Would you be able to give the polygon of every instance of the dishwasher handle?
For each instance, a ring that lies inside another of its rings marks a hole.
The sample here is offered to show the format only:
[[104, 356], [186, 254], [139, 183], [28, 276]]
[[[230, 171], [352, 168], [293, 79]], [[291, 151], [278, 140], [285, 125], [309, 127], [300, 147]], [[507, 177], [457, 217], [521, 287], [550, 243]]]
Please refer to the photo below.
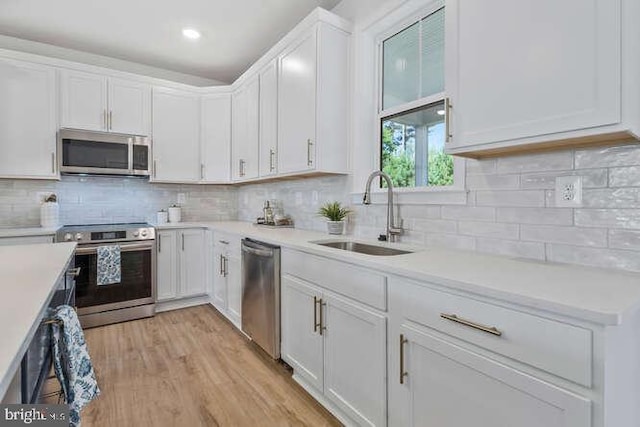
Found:
[[245, 246], [243, 242], [242, 249], [242, 251], [245, 252], [249, 253], [253, 255], [264, 257], [272, 257], [273, 255], [273, 250], [269, 249], [267, 249], [256, 248], [249, 246]]

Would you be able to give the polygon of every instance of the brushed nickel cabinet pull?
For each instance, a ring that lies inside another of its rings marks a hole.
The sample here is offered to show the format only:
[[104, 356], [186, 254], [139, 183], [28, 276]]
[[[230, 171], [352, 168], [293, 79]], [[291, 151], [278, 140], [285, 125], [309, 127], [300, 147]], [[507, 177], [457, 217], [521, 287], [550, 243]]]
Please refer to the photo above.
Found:
[[326, 330], [326, 326], [324, 326], [323, 313], [323, 307], [327, 305], [324, 303], [322, 298], [321, 297], [318, 301], [319, 309], [319, 333], [322, 337], [323, 331]]
[[314, 332], [317, 332], [318, 328], [320, 325], [318, 322], [317, 311], [317, 307], [318, 299], [315, 295], [313, 298], [314, 300], [313, 305], [314, 303]]
[[269, 159], [270, 165], [270, 171], [274, 171], [275, 167], [274, 166], [274, 159], [275, 151], [272, 149], [270, 149], [270, 155]]
[[399, 345], [399, 349], [400, 351], [399, 356], [400, 360], [399, 367], [400, 365], [399, 380], [400, 384], [404, 384], [404, 376], [408, 376], [408, 372], [405, 372], [404, 361], [405, 356], [404, 353], [404, 346], [408, 341], [409, 340], [405, 338], [403, 334], [400, 334]]
[[451, 130], [450, 121], [451, 123], [450, 113], [452, 106], [450, 102], [450, 98], [446, 97], [444, 100], [445, 124], [445, 143], [449, 143], [450, 142], [452, 137]]
[[224, 265], [223, 256], [224, 255], [220, 254], [219, 275], [221, 276], [224, 276], [224, 272], [223, 265]]
[[161, 245], [162, 247], [161, 243], [162, 241], [161, 237], [161, 234], [158, 234], [158, 251], [160, 254], [161, 250]]
[[239, 161], [239, 176], [241, 177], [245, 176], [245, 160], [241, 159]]
[[223, 257], [224, 265], [224, 269], [223, 274], [224, 272], [224, 277], [227, 277], [228, 275], [228, 259], [225, 255], [225, 257]]
[[153, 165], [153, 177], [156, 178], [157, 164], [157, 162], [154, 158]]
[[108, 130], [108, 114], [106, 109], [104, 110], [103, 111], [103, 128], [106, 130]]
[[219, 243], [227, 245], [228, 243], [229, 245], [229, 242], [225, 240], [219, 240]]
[[55, 175], [56, 169], [56, 153], [54, 152], [51, 153], [51, 157], [52, 165], [51, 163], [52, 169], [52, 173], [54, 173]]
[[113, 126], [112, 125], [113, 122], [112, 118], [113, 116], [112, 111], [109, 111], [109, 119], [108, 123], [109, 122], [108, 126], [109, 130], [112, 130]]
[[502, 332], [495, 327], [491, 327], [479, 324], [459, 317], [455, 314], [449, 314], [441, 313], [440, 316], [441, 318], [473, 328], [496, 336], [501, 336]]
[[184, 234], [181, 234], [182, 246], [182, 251], [186, 250], [185, 249], [185, 241]]
[[312, 166], [313, 165], [313, 161], [311, 158], [311, 149], [313, 145], [313, 143], [310, 138], [307, 141], [307, 158], [308, 156], [307, 162], [308, 166]]

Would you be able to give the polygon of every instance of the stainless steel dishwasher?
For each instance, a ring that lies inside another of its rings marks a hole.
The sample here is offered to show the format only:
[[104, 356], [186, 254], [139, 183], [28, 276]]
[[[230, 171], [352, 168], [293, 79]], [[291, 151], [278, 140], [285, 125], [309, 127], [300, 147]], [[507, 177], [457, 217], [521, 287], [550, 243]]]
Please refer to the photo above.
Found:
[[242, 242], [242, 330], [248, 335], [274, 359], [280, 359], [280, 247], [245, 238]]

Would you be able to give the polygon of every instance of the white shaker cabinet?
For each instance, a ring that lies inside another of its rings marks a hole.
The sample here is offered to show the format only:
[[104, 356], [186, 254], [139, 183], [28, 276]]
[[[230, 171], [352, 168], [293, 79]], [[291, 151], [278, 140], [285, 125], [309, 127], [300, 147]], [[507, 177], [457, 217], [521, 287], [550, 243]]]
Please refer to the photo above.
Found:
[[259, 121], [260, 125], [259, 170], [259, 177], [271, 176], [277, 174], [277, 155], [278, 133], [277, 111], [278, 107], [278, 92], [277, 94], [278, 83], [277, 60], [273, 60], [263, 69], [259, 75], [260, 87], [260, 114]]
[[260, 124], [259, 120], [260, 114], [260, 81], [256, 75], [233, 94], [232, 132], [232, 181], [243, 181], [257, 178], [259, 174], [259, 134]]
[[447, 152], [475, 157], [487, 154], [619, 139], [639, 134], [640, 110], [639, 86], [640, 60], [637, 54], [640, 43], [636, 22], [640, 14], [638, 2], [623, 0], [564, 1], [542, 0], [476, 2], [472, 0], [448, 0], [446, 4], [447, 76], [446, 90], [451, 100], [449, 120], [451, 138]]
[[159, 230], [156, 248], [157, 252], [157, 301], [164, 301], [205, 295], [208, 291], [206, 276], [207, 271], [206, 262], [207, 258], [206, 231], [202, 229], [182, 229], [178, 230]]
[[153, 93], [153, 158], [151, 179], [156, 182], [177, 182], [194, 183], [200, 181], [201, 176], [200, 147], [200, 98], [198, 94], [174, 89], [155, 87]]
[[322, 395], [326, 406], [342, 419], [346, 416], [360, 425], [379, 426], [386, 425], [386, 317], [355, 301], [342, 297], [300, 278], [285, 273], [282, 278], [282, 358], [294, 369], [294, 378], [314, 395]]
[[0, 178], [25, 178], [50, 179], [58, 177], [56, 152], [57, 112], [56, 103], [56, 72], [54, 68], [10, 59], [0, 58], [0, 153]]
[[201, 118], [202, 136], [201, 145], [201, 181], [207, 183], [228, 183], [230, 179], [231, 133], [231, 95], [227, 93], [221, 94], [210, 94], [202, 96]]
[[279, 58], [278, 99], [278, 173], [285, 174], [316, 172], [339, 173], [348, 173], [349, 85], [349, 33], [322, 22], [316, 25], [282, 53]]
[[214, 266], [212, 300], [213, 305], [235, 325], [239, 329], [241, 329], [241, 315], [242, 293], [240, 241], [240, 236], [215, 231], [213, 234], [214, 239], [213, 248]]
[[110, 77], [104, 75], [72, 70], [61, 70], [60, 74], [61, 108], [61, 126], [67, 128], [140, 135], [149, 135], [151, 118], [151, 86], [143, 83]]

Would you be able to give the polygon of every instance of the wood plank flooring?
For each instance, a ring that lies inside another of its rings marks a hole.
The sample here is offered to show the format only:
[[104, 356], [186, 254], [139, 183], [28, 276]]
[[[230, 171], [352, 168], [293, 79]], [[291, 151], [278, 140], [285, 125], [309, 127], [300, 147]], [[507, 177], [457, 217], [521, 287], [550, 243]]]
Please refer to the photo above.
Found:
[[88, 405], [81, 414], [83, 427], [120, 426], [186, 427], [209, 426], [337, 426], [342, 425], [293, 381], [285, 368], [265, 356], [211, 306], [205, 305], [158, 314], [152, 318], [85, 330], [85, 334], [102, 393], [98, 399]]

